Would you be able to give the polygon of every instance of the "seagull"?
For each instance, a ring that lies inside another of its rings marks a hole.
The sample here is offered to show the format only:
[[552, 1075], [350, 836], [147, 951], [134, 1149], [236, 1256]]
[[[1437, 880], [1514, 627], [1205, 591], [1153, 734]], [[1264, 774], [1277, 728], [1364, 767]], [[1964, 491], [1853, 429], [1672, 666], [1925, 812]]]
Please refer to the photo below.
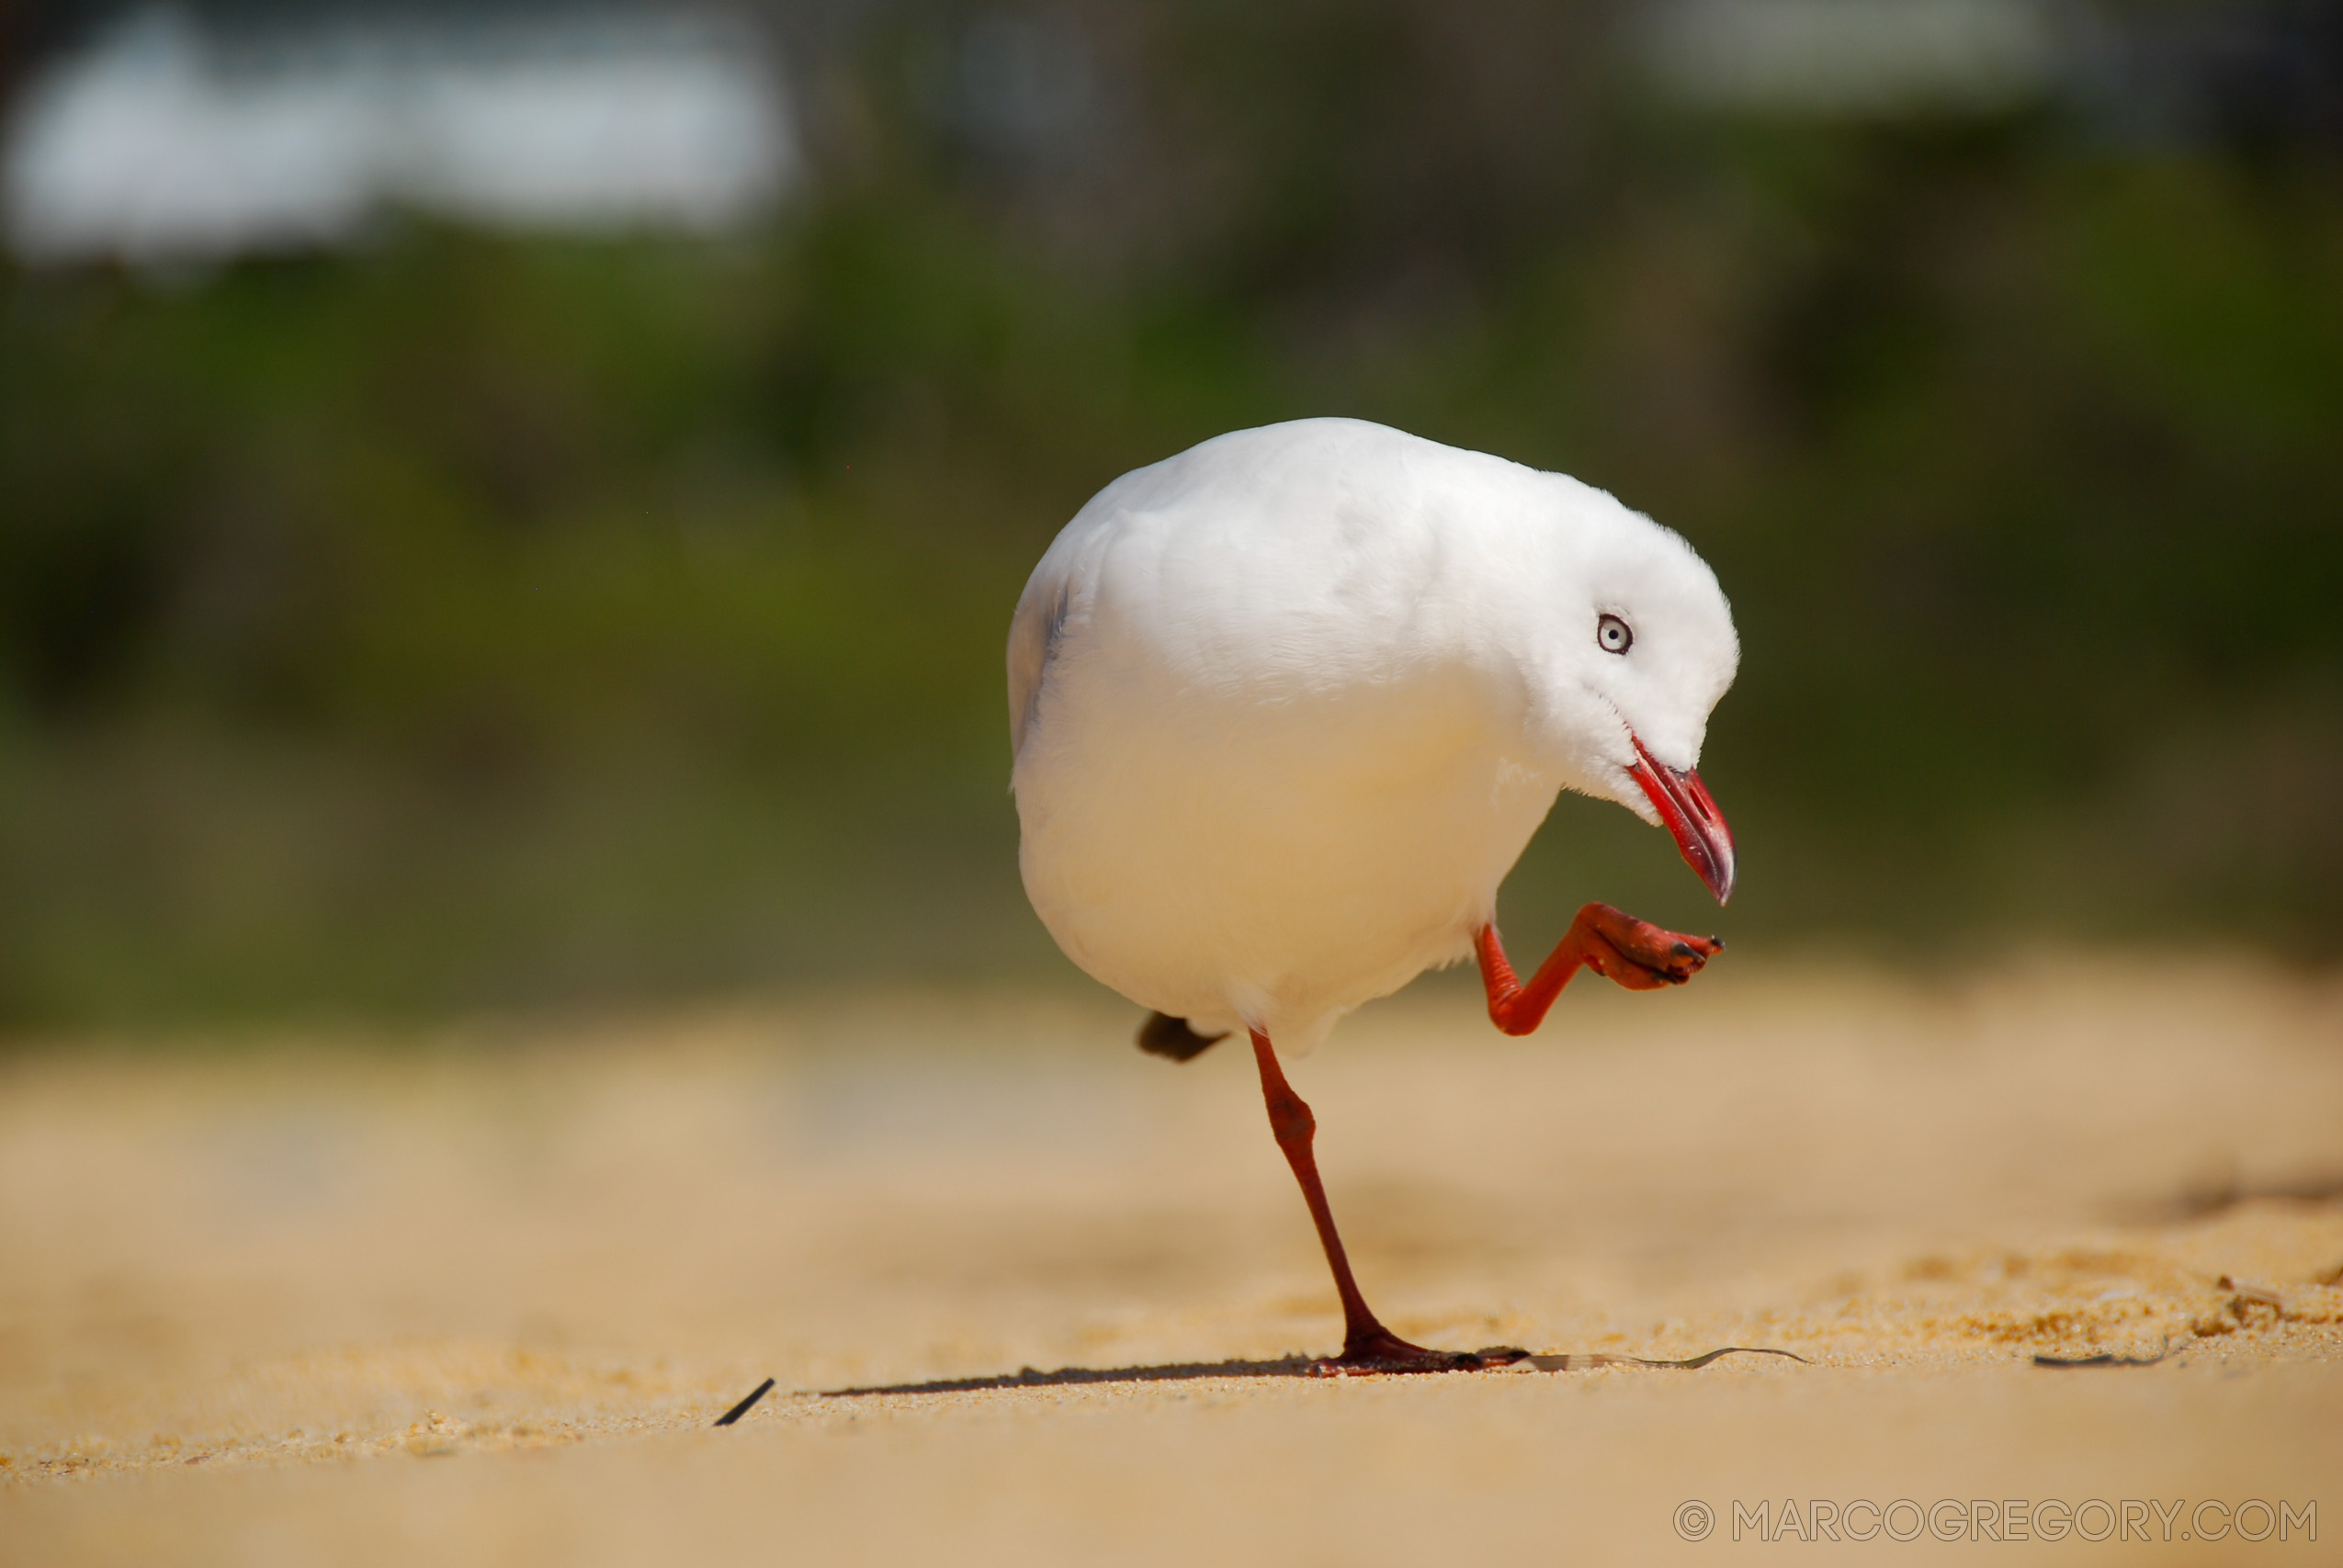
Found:
[[1477, 957], [1493, 1022], [1510, 1035], [1533, 1032], [1579, 967], [1639, 991], [1684, 983], [1724, 946], [1589, 902], [1526, 984], [1517, 978], [1493, 924], [1498, 889], [1562, 789], [1617, 802], [1669, 832], [1720, 904], [1735, 883], [1732, 835], [1695, 771], [1710, 713], [1737, 673], [1739, 643], [1715, 576], [1681, 536], [1579, 480], [1354, 420], [1320, 417], [1227, 434], [1112, 481], [1063, 528], [1034, 570], [1016, 608], [1006, 657], [1022, 878], [1036, 914], [1076, 965], [1150, 1012], [1138, 1043], [1150, 1054], [1183, 1062], [1241, 1028], [1250, 1037], [1273, 1133], [1303, 1191], [1345, 1314], [1342, 1352], [1312, 1364], [1323, 1374], [1470, 1370], [1523, 1359], [1522, 1349], [1446, 1352], [1409, 1343], [1381, 1324], [1358, 1290], [1314, 1157], [1315, 1119], [1280, 1065], [1319, 1045], [1342, 1016], [1434, 967]]

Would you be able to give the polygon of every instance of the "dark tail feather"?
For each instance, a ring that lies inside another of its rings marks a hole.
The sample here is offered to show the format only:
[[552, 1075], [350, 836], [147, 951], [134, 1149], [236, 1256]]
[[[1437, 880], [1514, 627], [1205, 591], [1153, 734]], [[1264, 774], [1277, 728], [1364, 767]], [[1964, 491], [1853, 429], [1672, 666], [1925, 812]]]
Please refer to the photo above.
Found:
[[1228, 1037], [1225, 1033], [1207, 1036], [1195, 1032], [1185, 1020], [1154, 1011], [1138, 1030], [1137, 1043], [1144, 1052], [1180, 1062], [1189, 1061], [1220, 1040]]

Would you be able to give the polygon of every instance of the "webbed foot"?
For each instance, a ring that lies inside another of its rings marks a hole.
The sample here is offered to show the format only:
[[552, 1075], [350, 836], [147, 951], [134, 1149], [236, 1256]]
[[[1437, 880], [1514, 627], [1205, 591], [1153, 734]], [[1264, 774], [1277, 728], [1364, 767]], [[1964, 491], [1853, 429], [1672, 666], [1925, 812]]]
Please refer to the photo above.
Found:
[[1375, 1374], [1441, 1372], [1479, 1371], [1513, 1364], [1528, 1359], [1530, 1352], [1514, 1347], [1491, 1347], [1469, 1352], [1451, 1352], [1417, 1346], [1378, 1326], [1371, 1332], [1352, 1336], [1341, 1355], [1314, 1362], [1310, 1370], [1317, 1375], [1332, 1377]]

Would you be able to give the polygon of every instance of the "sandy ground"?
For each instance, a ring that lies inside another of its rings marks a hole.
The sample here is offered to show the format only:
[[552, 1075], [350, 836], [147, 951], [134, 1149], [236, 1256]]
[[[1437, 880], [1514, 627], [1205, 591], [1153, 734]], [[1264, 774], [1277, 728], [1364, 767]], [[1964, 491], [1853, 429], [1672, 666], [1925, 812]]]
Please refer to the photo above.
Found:
[[[1251, 1363], [1334, 1348], [1340, 1325], [1303, 1210], [1266, 1130], [1246, 1056], [1224, 1047], [1183, 1068], [1139, 1055], [1119, 1008], [999, 997], [790, 1008], [590, 1027], [482, 1030], [424, 1042], [283, 1041], [266, 1049], [31, 1053], [0, 1067], [0, 1561], [244, 1563], [840, 1562], [1330, 1563], [1630, 1561], [1791, 1551], [1956, 1554], [2037, 1513], [2160, 1562], [2343, 1558], [2343, 986], [2239, 965], [2076, 961], [1938, 987], [1744, 964], [1661, 998], [1573, 989], [1538, 1038], [1506, 1042], [1451, 987], [1371, 1009], [1293, 1074], [1319, 1113], [1321, 1159], [1368, 1292], [1402, 1333], [1450, 1345], [1678, 1358], [1728, 1344], [1780, 1347], [1808, 1360], [1731, 1357], [1697, 1372], [1629, 1368], [1324, 1382]], [[710, 1420], [767, 1374], [779, 1389], [733, 1428]], [[2035, 1355], [2155, 1357], [2156, 1365], [2041, 1369]], [[1988, 1548], [2010, 1558], [2075, 1550], [2074, 1534]]]

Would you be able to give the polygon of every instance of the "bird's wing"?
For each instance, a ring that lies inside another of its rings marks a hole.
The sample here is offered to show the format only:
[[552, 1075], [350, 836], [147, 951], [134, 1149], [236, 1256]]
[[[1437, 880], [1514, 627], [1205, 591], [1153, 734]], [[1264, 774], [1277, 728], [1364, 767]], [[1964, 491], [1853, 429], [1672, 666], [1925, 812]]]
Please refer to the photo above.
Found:
[[1013, 755], [1020, 751], [1036, 712], [1050, 660], [1058, 646], [1067, 616], [1070, 587], [1069, 562], [1053, 549], [1037, 567], [1020, 599], [1011, 630], [1007, 651], [1008, 685]]

